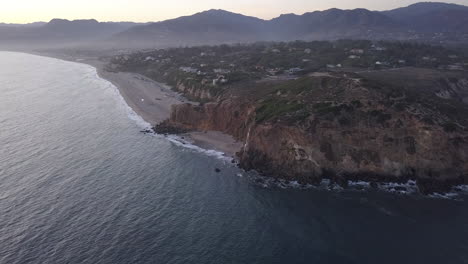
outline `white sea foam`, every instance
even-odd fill
[[[447,199],[455,199],[459,197],[459,193],[455,192],[451,192],[447,193],[435,193],[428,196],[432,198]]]
[[[165,137],[169,140],[169,141],[178,146],[186,148],[196,152],[202,153],[208,156],[214,157],[223,161],[227,162],[232,163],[233,158],[225,155],[225,153],[218,151],[214,150],[204,149],[189,142],[176,135],[169,135]]]
[[[359,188],[368,188],[370,187],[370,183],[368,182],[362,181],[358,181],[356,182],[349,182],[349,186]]]
[[[97,72],[97,69],[91,66],[89,66],[93,68],[93,73],[94,77],[98,79],[104,83],[107,89],[109,89],[113,92],[115,96],[114,96],[123,107],[128,117],[137,124],[140,128],[145,129],[151,129],[151,124],[147,122],[130,107],[127,103],[117,87],[109,81],[105,79],[100,77]]]
[[[326,190],[335,192],[350,191],[368,191],[373,189],[370,182],[360,181],[349,181],[348,186],[346,189],[335,183],[331,183],[330,179],[324,179],[317,185],[305,184],[301,184],[296,181],[289,181],[282,179],[277,179],[256,174],[250,174],[251,179],[258,185],[262,187],[278,188],[285,189],[291,188],[296,189],[309,189]],[[376,190],[403,195],[414,195],[420,193],[415,181],[411,180],[405,183],[377,183]],[[451,199],[458,199],[461,194],[468,193],[468,185],[463,185],[459,186],[455,186],[451,192],[441,194],[437,193],[427,196],[428,198]]]
[[[460,186],[455,186],[454,189],[455,191],[463,193],[468,193],[468,185],[458,185]]]
[[[411,180],[407,181],[409,182],[403,183],[380,183],[378,184],[378,188],[384,191],[393,193],[404,194],[414,194],[419,192],[419,190],[417,186],[415,181]]]

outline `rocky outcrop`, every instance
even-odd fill
[[[248,117],[256,109],[248,103],[238,103],[237,101],[225,100],[218,103],[209,103],[196,106],[191,104],[175,105],[173,107],[170,119],[162,123],[162,124],[166,126],[178,127],[182,129],[203,131],[214,130],[223,132],[231,135],[242,141],[247,133],[249,123],[251,123]]]
[[[200,87],[197,87],[193,85],[187,84],[182,81],[179,80],[175,86],[175,90],[181,93],[182,93],[188,98],[192,100],[199,101],[207,101],[212,100],[215,96],[209,89]]]
[[[464,78],[460,79],[456,79],[454,80],[448,79],[444,79],[440,80],[440,87],[438,91],[436,91],[436,95],[441,98],[448,99],[459,100],[467,104],[468,104],[468,79]]]
[[[329,98],[312,96],[316,92],[323,95],[324,91],[309,92],[302,90],[294,95],[294,105],[283,92],[275,90],[269,99],[251,99],[232,97],[224,98],[218,102],[196,106],[188,104],[174,106],[171,118],[163,123],[166,126],[190,130],[215,130],[227,133],[244,143],[242,149],[238,154],[240,166],[245,169],[254,169],[265,175],[312,184],[318,183],[324,178],[328,178],[344,186],[348,180],[362,180],[382,182],[405,182],[411,179],[417,180],[423,192],[446,191],[455,184],[468,183],[468,133],[460,122],[448,128],[446,124],[447,118],[431,109],[434,118],[430,120],[420,113],[428,113],[420,104],[404,105],[400,95],[394,102],[385,93],[368,88],[366,83],[347,78],[332,79],[322,76],[308,85],[320,84],[316,89],[326,89],[327,93],[335,89],[340,94],[329,94],[330,98],[337,98],[331,103]]]

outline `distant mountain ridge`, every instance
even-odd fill
[[[343,10],[335,8],[323,11],[308,12],[302,15],[286,14],[270,20],[264,20],[222,10],[210,10],[192,15],[131,28],[112,37],[111,41],[127,43],[126,45],[138,45],[148,41],[162,46],[231,43],[242,42],[265,41],[318,40],[325,40],[345,38],[384,39],[407,39],[413,37],[407,33],[413,31],[424,33],[446,32],[451,33],[468,33],[468,7],[460,5],[430,2],[424,2],[388,11],[371,11],[362,8],[350,10]]]
[[[191,44],[230,42],[244,42],[264,40],[269,41],[275,41],[303,39],[307,40],[317,38],[321,39],[351,37],[364,34],[370,29],[374,30],[399,28],[399,24],[381,13],[362,9],[349,10],[331,9],[329,10],[306,13],[302,15],[288,14],[269,20],[264,20],[222,10],[210,10],[192,15],[131,28],[114,36],[112,40],[132,43],[141,39],[167,45],[177,42]]]
[[[48,48],[61,47],[69,45],[77,45],[87,43],[96,42],[137,25],[142,24],[129,22],[99,22],[93,19],[83,20],[76,20],[72,21],[64,19],[53,19],[47,23],[43,22],[22,25],[18,24],[0,24],[0,47],[7,47],[11,46],[20,48],[32,46],[42,48]]]
[[[34,22],[32,23],[23,24],[7,23],[0,23],[0,27],[29,27],[42,26],[46,24],[46,22]]]
[[[453,4],[429,2],[422,2],[405,7],[383,12],[382,13],[387,16],[411,29],[426,32],[442,31],[443,32],[468,32],[468,6],[465,6]]]
[[[269,22],[271,30],[278,28],[282,29],[280,33],[287,37],[295,37],[299,39],[314,39],[314,36],[320,38],[332,38],[351,37],[355,35],[369,30],[390,29],[395,29],[399,27],[399,24],[378,12],[373,12],[366,9],[343,10],[337,9],[328,9],[330,10],[312,12],[301,15],[293,15],[281,16],[270,21]]]
[[[364,9],[343,10],[335,8],[323,11],[308,12],[302,15],[286,14],[270,20],[265,20],[226,11],[213,9],[188,16],[152,23],[142,24],[127,22],[99,22],[93,19],[72,21],[61,19],[54,19],[47,23],[38,23],[26,25],[20,25],[0,24],[0,47],[11,45],[31,45],[58,46],[70,43],[91,43],[108,47],[125,48],[144,48],[174,46],[253,42],[258,41],[328,40],[347,38],[376,39],[394,39],[398,40],[417,39],[420,35],[442,33],[468,35],[468,7],[463,5],[429,2],[423,2],[387,11],[371,11]]]
[[[428,14],[432,12],[436,12],[450,10],[468,10],[468,6],[453,4],[434,2],[421,2],[409,6],[395,9],[387,11],[383,11],[382,13],[396,20],[404,21],[412,17],[419,17],[422,15]]]
[[[130,44],[133,42],[142,40],[163,43],[167,45],[174,44],[178,44],[183,45],[184,43],[197,44],[205,44],[218,43],[219,38],[227,42],[243,42],[257,39],[260,32],[264,32],[266,29],[264,25],[266,21],[258,18],[250,17],[222,10],[215,10],[213,9],[192,15],[135,27],[131,28],[112,37],[112,39],[118,42],[122,41]]]

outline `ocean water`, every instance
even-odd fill
[[[401,195],[372,190],[362,191],[331,191],[316,189],[265,187],[224,159],[217,158],[214,152],[202,152],[195,148],[187,148],[167,138],[139,133],[147,124],[128,108],[114,86],[98,77],[94,68],[85,65],[19,53],[0,52],[0,263],[10,264],[19,263],[341,263],[468,263],[468,205],[463,194],[456,199],[439,199],[414,195]],[[222,173],[215,173],[214,168],[220,168]]]

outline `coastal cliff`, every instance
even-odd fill
[[[466,106],[462,102],[447,104],[446,99],[437,95],[421,96],[409,90],[402,90],[375,83],[359,76],[350,74],[320,74],[316,73],[285,84],[266,85],[263,93],[248,96],[228,94],[219,97],[216,102],[196,106],[188,104],[173,106],[171,117],[157,127],[171,127],[186,130],[216,130],[232,135],[244,144],[238,155],[240,167],[248,170],[254,169],[263,174],[273,177],[313,184],[319,183],[324,177],[343,186],[350,180],[364,180],[374,182],[405,182],[411,179],[416,180],[421,192],[449,191],[452,185],[468,183],[468,134],[466,128]],[[465,80],[457,80],[446,85],[452,91],[466,92]],[[456,108],[457,115],[449,115]]]
[[[180,133],[190,131],[220,131],[230,135],[243,144],[237,154],[241,168],[258,170],[266,176],[315,184],[326,178],[343,186],[349,181],[362,180],[373,182],[404,182],[416,180],[422,192],[448,191],[452,185],[468,183],[468,53],[463,49],[397,42],[375,42],[362,40],[344,40],[332,42],[261,43],[178,48],[154,50],[113,57],[110,63],[114,70],[138,73],[158,82],[167,84],[190,100],[191,104],[173,106],[170,118],[154,127],[158,133]]]
[[[182,93],[189,99],[195,100],[198,101],[207,101],[211,100],[215,97],[209,89],[203,89],[202,87],[198,87],[189,83],[188,83],[183,80],[177,80],[173,81],[175,82],[174,90],[178,92]]]

